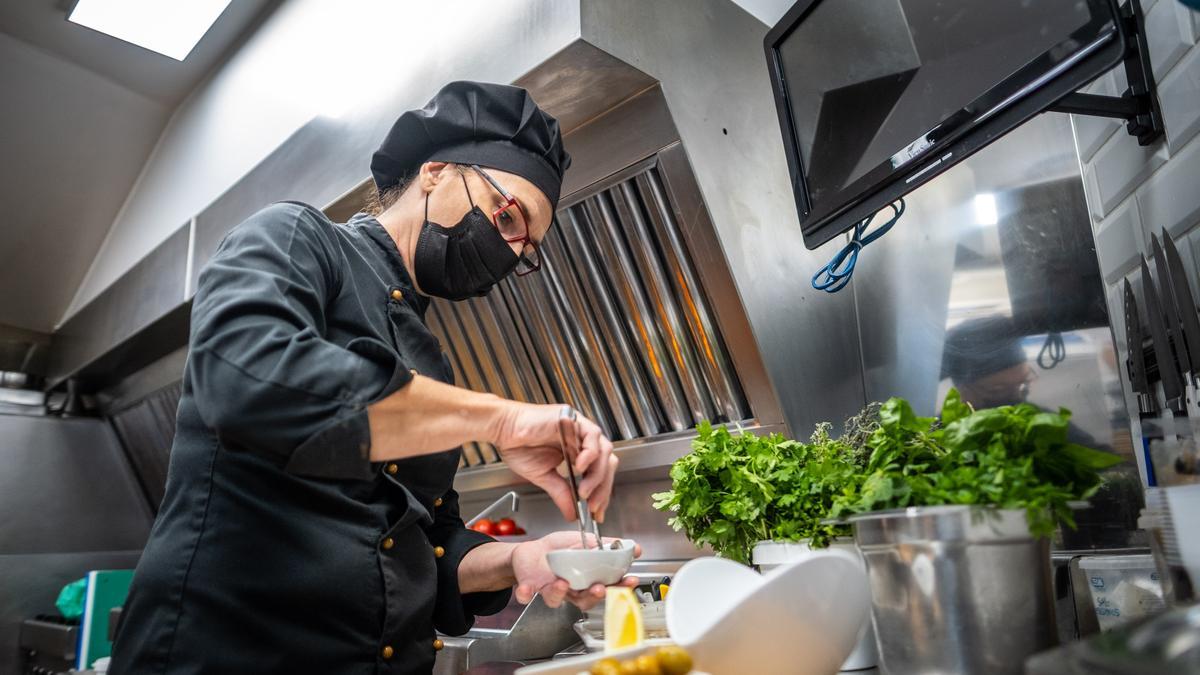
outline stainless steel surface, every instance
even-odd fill
[[[850,291],[857,300],[866,399],[881,400],[898,395],[909,399],[920,415],[936,414],[947,389],[955,385],[973,405],[999,405],[1023,400],[1049,410],[1071,410],[1071,440],[1133,458],[1133,448],[1112,327],[1104,309],[1106,305],[1069,121],[1066,115],[1040,115],[908,196],[906,214],[888,234],[862,252]],[[1079,515],[1080,531],[1064,530],[1066,548],[1129,546],[1140,500],[1136,467],[1132,460],[1110,471],[1111,484],[1092,500],[1093,508]],[[1026,356],[1026,362],[996,373],[952,379],[942,368],[948,356],[967,356],[985,369],[989,354],[1014,345]],[[1014,320],[1011,333],[955,340],[956,327],[1006,317]],[[1037,356],[1047,333],[1056,330],[1064,337],[1065,359],[1050,369],[1037,364]],[[976,209],[977,198],[996,209]],[[1042,298],[1028,291],[1044,287]]]
[[[0,415],[0,502],[0,555],[19,555],[137,549],[144,545],[153,517],[140,495],[138,485],[123,457],[115,435],[104,421],[92,418],[27,417]]]
[[[568,604],[552,609],[546,606],[539,595],[525,608],[513,603],[501,614],[515,614],[516,618],[503,627],[488,628],[476,627],[463,636],[441,636],[444,646],[437,654],[433,672],[437,675],[455,675],[484,664],[508,661],[529,661],[549,658],[578,640],[571,625],[582,616],[574,606]]]
[[[183,303],[188,255],[189,225],[183,225],[98,297],[56,330],[51,348],[48,378],[52,386],[111,352],[130,338],[161,320]],[[139,365],[143,365],[175,349],[186,341],[186,328],[180,340],[170,345],[156,343],[144,345],[140,352],[161,351]],[[143,355],[136,354],[134,360]]]
[[[26,619],[20,625],[19,645],[22,650],[30,650],[51,655],[64,660],[73,660],[76,656],[76,649],[79,636],[79,629],[77,625],[70,625],[35,619]]]
[[[50,334],[10,326],[0,323],[0,371],[10,371],[28,373],[41,376],[46,374],[48,356],[51,339]]]
[[[1162,614],[1119,627],[1110,632],[1038,655],[1028,661],[1026,672],[1030,675],[1092,675],[1096,673],[1115,675],[1157,675],[1168,673],[1175,675],[1200,675],[1200,606],[1192,605],[1170,610]]]
[[[514,491],[509,491],[464,523],[469,528],[479,521],[485,518],[493,518],[503,513],[503,517],[516,514],[519,507],[519,494]]]
[[[894,674],[943,673],[993,675],[1022,673],[1024,659],[1057,643],[1053,607],[1048,540],[1031,538],[1023,511],[973,511],[968,507],[919,507],[854,518],[855,539],[866,562],[872,598],[872,619],[877,637],[881,672]]]
[[[570,132],[584,125],[603,112],[611,109],[631,97],[657,84],[654,79],[632,66],[581,40],[576,40],[562,50],[517,79],[514,84],[539,93],[537,98],[540,106],[553,112],[564,132]]]

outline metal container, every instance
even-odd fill
[[[964,506],[937,506],[878,512],[853,518],[855,538],[866,563],[871,588],[872,614],[882,672],[906,675],[944,673],[997,675],[1022,672],[1022,664],[1031,655],[1057,644],[1048,540],[1032,537],[1023,511],[973,508]]]

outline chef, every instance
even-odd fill
[[[550,226],[569,159],[557,123],[519,87],[456,81],[442,88],[424,108],[403,113],[371,160],[375,207],[337,224],[309,205],[291,202],[272,204],[231,230],[201,274],[192,309],[190,344],[164,501],[136,571],[114,648],[113,675],[161,673],[429,673],[441,643],[434,631],[462,635],[477,617],[503,609],[515,587],[518,601],[529,602],[538,592],[550,607],[568,600],[586,609],[604,595],[600,585],[576,593],[549,571],[545,552],[580,545],[578,531],[513,545],[464,528],[453,483],[463,442],[493,443],[510,469],[546,492],[568,520],[575,518],[570,488],[556,469],[562,460],[558,424],[563,406],[521,403],[454,387],[449,363],[423,320],[431,295],[455,301],[483,295],[509,274],[533,274],[539,270],[539,245]],[[617,464],[610,442],[593,421],[577,418],[579,490],[599,520],[605,517]]]

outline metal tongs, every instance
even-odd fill
[[[603,547],[599,526],[590,512],[587,502],[579,495],[578,480],[574,468],[574,461],[580,453],[580,441],[576,419],[576,412],[571,406],[564,406],[561,412],[559,421],[560,445],[566,465],[566,472],[572,495],[575,502],[582,545],[583,550],[589,548],[586,535],[589,531],[594,535],[598,549]]]

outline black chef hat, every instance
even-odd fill
[[[557,120],[539,108],[525,89],[517,87],[483,82],[457,81],[445,85],[423,108],[406,112],[395,122],[381,146],[372,156],[371,169],[376,186],[381,192],[414,175],[422,164],[428,161],[475,164],[519,175],[533,183],[547,196],[553,207],[558,203],[563,175],[570,164],[570,157],[564,150]]]
[[[1025,362],[1026,358],[1021,342],[1021,332],[1012,320],[1002,315],[966,320],[947,332],[943,351],[942,378],[949,377],[957,384],[968,383],[986,376]]]

